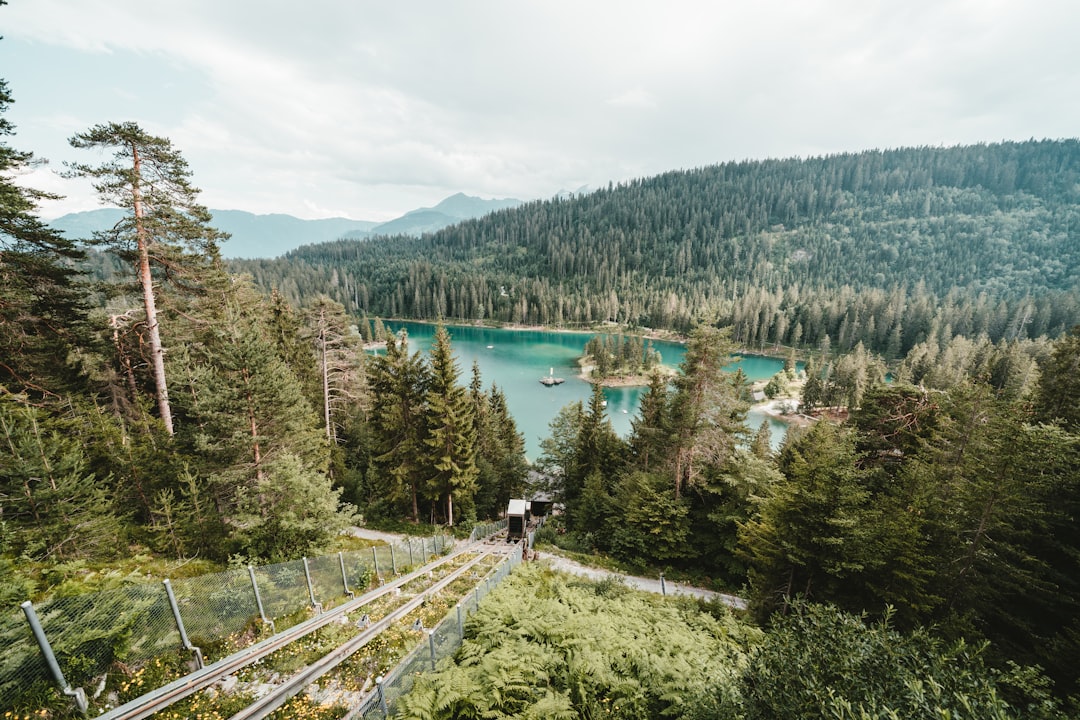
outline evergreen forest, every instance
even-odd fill
[[[616,582],[583,583],[528,567],[470,621],[469,639],[451,665],[420,681],[401,709],[405,717],[970,718],[1065,718],[1080,713],[1080,271],[1080,146],[1075,140],[873,151],[821,158],[730,163],[630,182],[574,198],[531,203],[417,238],[394,237],[302,248],[278,260],[223,263],[224,234],[213,227],[179,148],[133,123],[101,123],[73,136],[69,174],[92,181],[102,201],[126,211],[114,229],[77,242],[51,231],[35,214],[43,194],[13,182],[34,156],[8,144],[15,130],[2,116],[14,97],[0,81],[0,599],[8,609],[22,601],[146,579],[145,565],[156,560],[213,567],[290,559],[331,548],[354,523],[440,524],[467,533],[475,522],[498,517],[510,498],[545,489],[564,510],[540,532],[540,541],[642,572],[661,571],[741,594],[747,610],[632,595]],[[601,373],[650,372],[655,360],[635,331],[659,328],[684,334],[687,352],[674,375],[654,373],[627,438],[613,432],[599,384],[588,402],[562,407],[532,468],[502,390],[457,362],[446,325],[427,349],[383,330],[380,317],[601,327],[617,325],[623,337],[594,341],[588,355],[619,360]],[[776,451],[767,426],[746,427],[751,386],[722,368],[739,349],[783,347],[789,359],[769,394],[801,401],[802,417]],[[385,354],[367,356],[365,340],[385,341]]]
[[[1032,141],[970,146],[870,151],[816,158],[734,162],[636,180],[572,198],[530,203],[417,238],[395,237],[302,247],[279,259],[238,262],[235,267],[294,302],[323,292],[356,315],[576,327],[604,322],[685,332],[700,321],[733,327],[733,338],[741,347],[822,346],[845,352],[859,344],[890,359],[900,358],[921,341],[985,335],[993,341],[1060,335],[1080,319],[1080,247],[1076,241],[1080,195],[1080,144],[1076,140]]]

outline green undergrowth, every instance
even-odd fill
[[[420,677],[411,694],[400,700],[399,713],[404,718],[501,717],[542,718],[643,718],[679,714],[687,704],[701,703],[716,687],[733,688],[762,632],[723,612],[710,614],[691,601],[674,601],[631,590],[619,583],[583,581],[536,566],[520,567],[470,619],[466,629],[468,639],[452,664],[431,675]]]
[[[546,541],[537,541],[535,548],[538,552],[556,554],[587,566],[619,573],[641,577],[658,578],[662,572],[667,581],[680,583],[718,592],[738,592],[740,588],[733,588],[714,576],[702,571],[690,571],[668,566],[660,567],[636,564],[623,561],[605,554],[569,549],[559,542],[551,542],[551,535],[545,535]]]
[[[28,599],[38,602],[46,598],[66,597],[108,590],[135,583],[159,582],[165,578],[178,579],[198,576],[223,570],[225,566],[216,562],[200,558],[177,559],[155,555],[144,548],[134,547],[127,557],[98,562],[79,560],[63,562],[37,562],[20,559],[14,566],[27,596],[18,600]]]
[[[414,537],[429,537],[435,535],[446,535],[461,539],[468,538],[472,531],[473,523],[462,523],[452,527],[422,523],[414,523],[406,519],[398,518],[366,518],[363,527],[368,529],[413,536]]]
[[[830,606],[797,603],[768,629],[756,628],[719,604],[640,593],[612,580],[593,582],[531,564],[517,569],[467,622],[465,642],[455,656],[442,662],[438,672],[419,676],[411,693],[399,699],[396,716],[401,720],[446,720],[469,717],[576,720],[667,718],[698,720],[834,719],[839,720],[1004,720],[1014,718],[1060,720],[1068,716],[1054,702],[1043,677],[1032,668],[991,669],[983,661],[984,647],[941,640],[925,629],[903,634],[890,626],[888,614],[880,620],[846,614]]]

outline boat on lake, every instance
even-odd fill
[[[549,368],[549,375],[544,377],[540,378],[540,383],[549,387],[561,384],[566,381],[562,378],[554,377],[553,368]]]

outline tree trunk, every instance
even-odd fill
[[[332,444],[336,444],[336,438],[333,432],[331,423],[330,400],[330,393],[328,373],[328,365],[326,345],[326,332],[325,328],[320,328],[320,335],[321,367],[323,397],[324,401],[324,419],[327,438]]]
[[[147,324],[149,333],[149,342],[157,402],[161,419],[168,433],[173,436],[174,432],[165,374],[164,352],[160,336],[149,256],[147,232],[145,226],[140,183],[141,161],[137,146],[132,143],[134,179],[132,189],[135,220],[138,257],[138,276],[142,291]]]
[[[449,492],[447,498],[448,520],[448,526],[453,527],[454,523],[453,512],[453,505],[452,492]]]

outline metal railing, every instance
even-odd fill
[[[411,690],[417,675],[435,670],[439,660],[454,654],[461,645],[464,638],[464,622],[468,615],[477,611],[482,599],[496,588],[522,561],[521,542],[514,545],[514,550],[497,566],[433,628],[427,631],[427,638],[415,647],[402,661],[385,676],[376,679],[376,690],[359,707],[346,715],[346,720],[383,720],[392,716],[399,699]],[[529,533],[526,543],[531,547],[533,533]]]
[[[206,661],[202,647],[228,645],[231,651],[256,642],[253,625],[263,621],[280,630],[303,619],[305,608],[317,613],[347,600],[353,593],[382,583],[382,579],[425,564],[431,557],[446,554],[454,539],[439,535],[424,538],[407,538],[393,545],[269,565],[235,568],[202,576],[135,585],[70,597],[54,598],[34,605],[29,601],[0,616],[0,710],[13,709],[34,710],[55,688],[72,697],[80,711],[88,708],[84,688],[101,693],[109,672],[119,664],[131,667],[182,650],[191,653],[191,662],[198,668]]]

